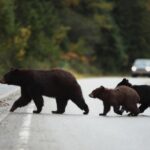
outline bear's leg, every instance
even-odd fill
[[[122,114],[124,111],[128,112],[127,108],[125,107],[127,106],[121,106],[120,112],[121,110]]]
[[[142,113],[149,107],[147,104],[146,104],[141,104],[139,108],[141,114]]]
[[[57,110],[56,111],[52,111],[52,113],[57,114],[61,114],[65,112],[66,104],[67,106],[68,99],[56,98]]]
[[[98,115],[105,116],[106,116],[109,111],[110,111],[110,107],[112,107],[108,104],[103,102],[103,104],[104,108],[103,113],[102,113]]]
[[[137,104],[133,105],[130,105],[129,104],[128,109],[131,113],[128,114],[128,116],[137,116],[140,112],[140,111],[136,105]]]
[[[115,105],[114,107],[113,105],[114,111],[115,113],[121,115],[122,115],[122,111],[118,109],[121,107],[117,105]]]
[[[89,109],[87,104],[86,104],[84,99],[82,98],[84,97],[78,97],[76,98],[72,98],[71,100],[82,110],[84,110],[84,113],[82,114],[88,114],[89,113]]]
[[[123,106],[120,107],[122,108],[119,108],[122,113],[125,111],[125,107]]]
[[[26,96],[25,98],[25,96],[21,96],[20,98],[15,101],[10,110],[12,112],[18,108],[18,107],[22,107],[26,105],[31,102],[31,98]]]
[[[33,99],[35,104],[37,108],[37,110],[34,110],[33,113],[40,113],[42,110],[43,104],[44,106],[44,101],[42,96],[41,95],[39,96],[34,96]]]

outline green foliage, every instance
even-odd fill
[[[149,6],[150,0],[138,0],[134,1],[130,0],[54,0],[29,0],[31,1],[23,0],[0,0],[0,75],[11,67],[32,68],[48,69],[54,67],[60,67],[82,73],[95,73],[99,72],[104,73],[121,72],[127,70],[134,59],[138,57],[150,58],[150,8]]]
[[[0,36],[1,40],[3,37],[4,39],[9,36],[12,36],[15,31],[15,20],[14,5],[14,0],[0,0]]]
[[[149,58],[150,56],[150,43],[149,45],[150,39],[150,27],[149,29],[150,23],[150,13],[148,9],[147,8],[148,4],[147,6],[149,0],[145,0],[143,1],[139,0],[135,1],[125,0],[127,1],[121,0],[115,0],[115,3],[114,16],[118,25],[120,28],[121,34],[125,44],[126,54],[127,52],[129,63],[128,61],[129,66],[133,61],[135,58],[140,57]]]
[[[17,49],[15,48],[14,37],[17,31],[17,26],[15,22],[15,12],[14,0],[0,0],[0,69],[0,73],[2,73],[11,66],[15,65],[16,66],[18,65],[17,56],[16,58]]]

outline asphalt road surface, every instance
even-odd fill
[[[18,109],[12,113],[8,113],[5,118],[0,121],[0,150],[150,150],[150,108],[146,110],[143,114],[141,114],[137,117],[128,117],[126,113],[121,116],[115,114],[112,109],[109,113],[107,117],[98,116],[103,110],[102,102],[97,99],[91,99],[88,95],[92,90],[102,85],[106,87],[113,88],[117,85],[116,84],[122,80],[122,77],[108,77],[106,78],[90,78],[79,80],[86,102],[89,105],[90,111],[89,115],[82,115],[82,111],[74,104],[70,101],[67,106],[65,114],[61,115],[57,115],[51,114],[51,111],[56,109],[56,104],[53,98],[44,97],[45,103],[41,114],[32,114],[32,112],[35,107],[33,103],[23,108]],[[150,78],[128,78],[131,83],[136,84],[150,84]]]

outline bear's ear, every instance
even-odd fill
[[[105,90],[105,87],[104,86],[100,86],[101,89],[104,90]]]
[[[128,82],[128,79],[124,78],[123,77],[123,82]]]
[[[19,71],[19,69],[15,68],[11,67],[13,68],[10,68],[10,71]]]

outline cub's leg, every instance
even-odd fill
[[[139,108],[141,114],[142,113],[149,107],[147,104],[146,104],[141,104]]]
[[[111,107],[108,103],[104,102],[103,101],[104,110],[103,108],[103,113],[101,113],[98,115],[105,116],[106,116],[109,111],[110,111],[110,107]]]
[[[114,105],[113,108],[115,113],[121,115],[122,115],[122,111],[120,110],[120,106],[116,105]]]
[[[137,116],[140,112],[140,111],[136,105],[137,104],[133,105],[130,105],[129,104],[128,109],[131,113],[128,114],[128,116]]]

